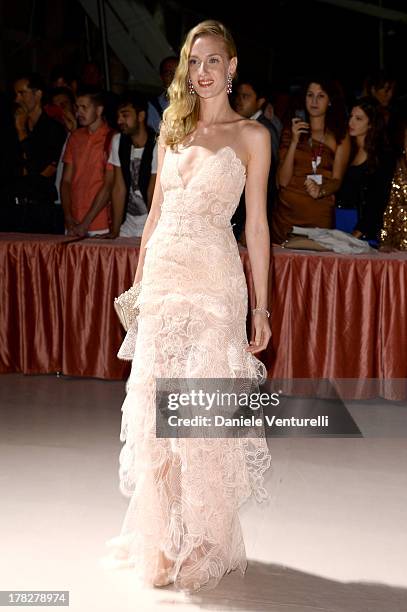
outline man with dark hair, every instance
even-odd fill
[[[269,130],[272,141],[272,151],[274,159],[278,160],[278,152],[282,126],[280,122],[276,117],[274,121],[269,119],[264,115],[263,110],[267,102],[267,90],[264,84],[252,78],[248,77],[240,80],[237,86],[234,105],[236,111],[244,117],[259,121]]]
[[[70,132],[77,128],[77,124],[75,114],[76,113],[75,109],[76,105],[75,97],[72,91],[66,87],[56,87],[49,92],[49,105],[47,105],[46,111],[50,114],[58,110],[56,118],[62,122],[66,130]]]
[[[55,180],[56,168],[65,139],[65,132],[62,125],[47,115],[43,108],[43,95],[46,88],[39,74],[29,73],[21,76],[14,81],[14,87],[16,107],[15,116],[15,128],[17,132],[19,165],[18,172],[19,176],[13,185],[10,194],[16,205],[13,216],[16,230],[28,232],[54,233],[54,209],[53,205],[56,199]]]
[[[167,90],[173,80],[179,60],[176,56],[168,56],[161,61],[159,68],[159,73],[165,90],[158,96],[150,100],[148,106],[148,124],[157,134],[162,118],[163,112],[168,106]]]
[[[271,213],[276,193],[276,188],[275,179],[278,160],[278,152],[281,132],[281,128],[278,124],[273,122],[266,118],[262,110],[267,102],[266,86],[252,77],[248,77],[240,80],[237,86],[234,102],[235,110],[242,116],[259,122],[269,130],[271,141],[272,153],[271,164],[268,183],[267,206],[269,224],[271,221]],[[245,223],[246,215],[244,194],[243,194],[236,211],[232,218],[233,229],[236,239],[240,238],[244,243],[244,237],[241,238]]]
[[[121,133],[114,136],[109,161],[114,169],[114,177],[112,195],[112,228],[111,237],[119,236],[141,236],[143,231],[150,207],[153,195],[157,170],[157,148],[155,132],[147,126],[147,101],[143,96],[134,92],[130,92],[123,95],[118,105],[117,123]]]
[[[78,81],[70,67],[59,64],[54,66],[51,71],[50,76],[50,82],[51,88],[59,88],[61,87],[70,89],[74,95],[77,91],[78,85]]]
[[[384,70],[380,70],[367,78],[365,85],[366,95],[376,98],[382,107],[386,109],[391,103],[395,92],[396,80],[390,72]]]
[[[76,100],[77,110],[77,117],[80,127],[73,132],[69,138],[63,159],[64,165],[61,187],[61,196],[65,219],[65,227],[69,235],[90,236],[101,234],[107,234],[109,230],[109,216],[107,206],[109,202],[113,180],[113,172],[108,163],[111,142],[114,132],[104,120],[104,97],[102,92],[90,86],[79,92]]]

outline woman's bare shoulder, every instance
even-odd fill
[[[268,129],[256,120],[248,119],[241,126],[240,137],[240,141],[249,156],[258,151],[270,146],[270,134]]]

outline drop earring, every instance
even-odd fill
[[[233,93],[232,92],[232,77],[230,73],[228,73],[227,80],[227,85],[226,90],[227,94]]]
[[[193,95],[196,93],[192,82],[190,78],[188,78],[188,84],[189,92],[192,96]]]

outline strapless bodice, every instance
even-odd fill
[[[189,181],[185,185],[179,170],[179,154],[168,149],[165,155],[161,176],[161,182],[164,198],[161,208],[163,217],[173,214],[185,216],[199,216],[217,226],[228,223],[233,215],[239,202],[245,184],[246,172],[244,165],[231,146],[225,146],[207,157]]]

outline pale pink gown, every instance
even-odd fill
[[[244,271],[230,221],[245,185],[245,168],[233,149],[227,145],[206,159],[186,186],[178,169],[179,153],[167,149],[162,170],[161,181],[164,197],[160,219],[148,243],[143,272],[138,326],[129,331],[119,353],[122,358],[133,358],[126,398],[122,407],[121,441],[125,442],[120,454],[120,490],[130,501],[120,534],[107,543],[114,558],[122,559],[122,565],[132,567],[145,585],[151,585],[156,573],[158,553],[160,549],[174,562],[175,587],[187,591],[215,587],[225,573],[238,568],[244,574],[247,563],[238,512],[239,507],[252,493],[259,502],[267,498],[262,476],[270,465],[270,455],[265,438],[225,439],[168,439],[155,437],[155,377],[202,378],[253,378],[261,382],[266,378],[266,367],[253,355],[245,350],[248,344],[246,330],[248,295]]]

